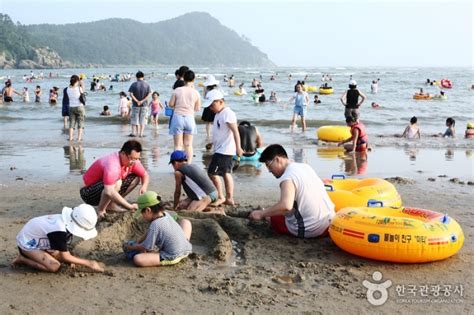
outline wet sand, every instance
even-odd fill
[[[428,176],[418,176],[412,180],[393,179],[405,205],[445,212],[453,217],[461,224],[466,238],[464,246],[458,254],[444,261],[424,264],[397,264],[367,260],[344,252],[336,247],[329,238],[306,240],[273,234],[265,222],[249,222],[244,216],[253,209],[270,205],[278,199],[279,193],[276,181],[270,181],[263,187],[261,182],[236,183],[236,201],[241,204],[234,209],[227,209],[228,216],[210,215],[189,215],[194,227],[192,241],[196,252],[177,266],[137,269],[125,260],[121,251],[121,242],[147,228],[140,223],[133,223],[129,215],[115,215],[99,224],[100,234],[96,239],[75,243],[73,253],[103,261],[106,265],[106,272],[102,274],[89,273],[82,269],[72,270],[64,265],[59,274],[47,274],[24,268],[13,269],[8,265],[16,255],[15,235],[30,217],[61,211],[62,206],[72,206],[78,203],[79,176],[43,181],[28,177],[18,180],[13,176],[3,182],[0,191],[0,244],[1,314],[21,313],[94,313],[143,314],[192,312],[197,313],[299,313],[330,314],[345,308],[356,314],[375,313],[405,314],[416,313],[439,313],[468,314],[473,310],[472,276],[474,217],[472,198],[473,186],[452,181],[446,177],[438,177],[428,180]],[[463,285],[463,296],[456,295],[427,302],[410,303],[400,300],[395,289],[397,285],[415,285]],[[384,280],[389,279],[393,283],[389,290],[389,300],[382,306],[375,307],[368,303],[362,281],[370,280],[374,271],[382,272]],[[152,180],[151,189],[160,191],[165,200],[171,200],[173,187],[168,176]],[[418,292],[416,298],[422,298]]]

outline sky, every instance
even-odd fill
[[[193,11],[208,12],[226,26],[250,39],[252,44],[268,55],[269,59],[279,66],[415,66],[419,67],[458,66],[474,66],[473,21],[473,5],[471,0],[353,0],[309,0],[305,1],[277,0],[235,0],[231,1],[203,0],[174,1],[146,0],[0,0],[0,11],[9,15],[15,21],[25,24],[59,24],[94,21],[114,17],[129,18],[145,23],[162,21]]]

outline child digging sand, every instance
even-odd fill
[[[177,263],[189,255],[192,251],[192,246],[189,241],[191,236],[192,228],[190,221],[185,219],[180,219],[178,224],[169,212],[165,212],[161,203],[161,197],[155,192],[149,191],[139,196],[137,201],[138,207],[135,217],[141,215],[144,220],[151,223],[146,234],[135,242],[133,241],[126,242],[123,246],[124,251],[128,259],[132,260],[137,267],[148,267],[173,264]],[[154,251],[155,245],[158,251]]]
[[[39,270],[49,272],[57,272],[61,266],[61,261],[72,265],[82,265],[100,273],[104,271],[103,267],[96,261],[83,259],[72,255],[69,251],[68,248],[73,235],[87,240],[93,238],[97,235],[97,231],[95,227],[97,220],[96,212],[92,206],[86,204],[82,204],[73,208],[64,207],[61,214],[53,214],[36,217],[28,221],[18,234],[16,238],[19,254],[12,264],[13,266],[26,265]]]

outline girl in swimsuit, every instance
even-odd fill
[[[443,135],[443,137],[455,137],[455,120],[452,118],[450,117],[446,119],[446,126],[448,127]]]
[[[156,91],[152,93],[152,100],[150,104],[151,109],[151,113],[152,123],[156,130],[157,128],[158,130],[158,116],[160,108],[163,109],[164,107],[162,103],[160,102],[159,97],[160,96],[158,92],[157,93]]]

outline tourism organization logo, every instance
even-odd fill
[[[403,304],[424,304],[428,303],[447,304],[460,304],[464,302],[464,286],[461,284],[401,284],[397,285],[393,285],[396,295],[396,303]],[[367,289],[366,296],[368,302],[374,306],[380,306],[386,303],[389,297],[389,289],[393,284],[391,280],[382,281],[383,277],[382,272],[376,271],[372,275],[372,281],[365,280],[361,283]]]
[[[381,283],[373,283],[365,280],[362,282],[363,286],[367,288],[367,299],[369,303],[375,306],[379,306],[384,304],[388,298],[388,288],[392,286],[392,280],[387,280]],[[381,281],[383,277],[382,273],[376,270],[372,275],[372,279],[377,282]]]

